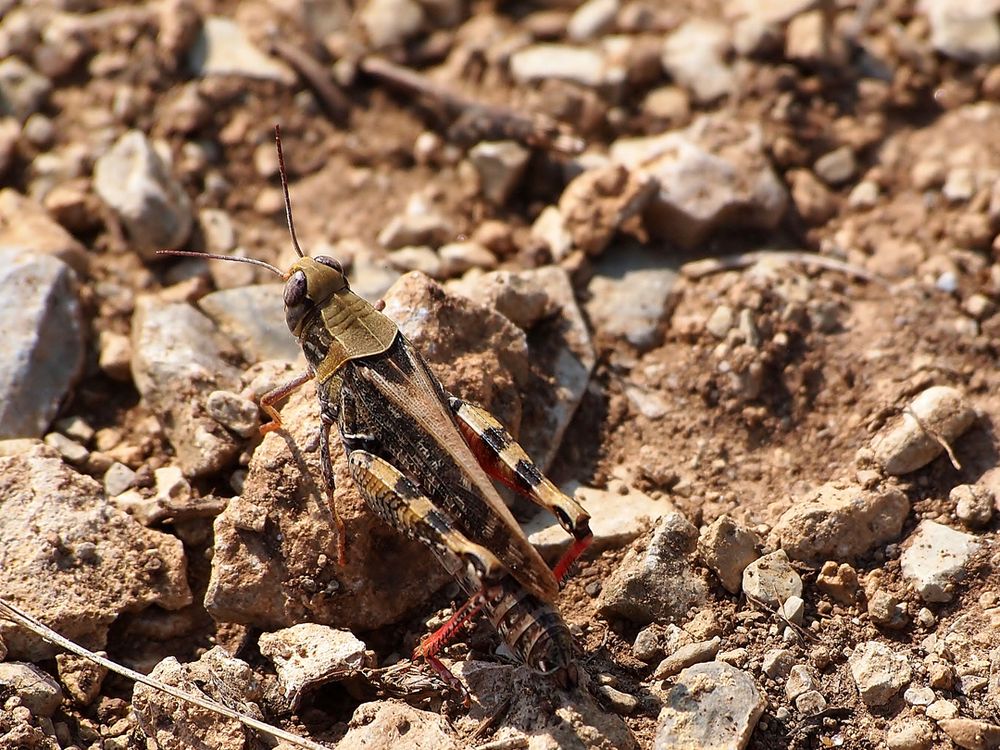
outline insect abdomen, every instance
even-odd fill
[[[497,594],[486,601],[484,605],[486,616],[514,654],[527,665],[545,674],[553,674],[564,687],[576,685],[577,675],[574,653],[574,642],[567,625],[553,605],[545,602],[529,592],[512,577],[506,576],[498,586]]]

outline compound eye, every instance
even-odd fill
[[[299,270],[292,274],[286,283],[283,295],[283,299],[285,307],[295,307],[302,304],[306,300],[307,294],[307,282],[306,277],[303,271]]]
[[[318,256],[315,258],[316,262],[331,268],[343,275],[344,271],[342,264],[339,260],[326,256]]]

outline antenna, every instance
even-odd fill
[[[233,256],[197,252],[173,250],[157,250],[156,254],[194,257],[204,259],[213,259],[245,263],[260,266],[268,269],[283,278],[287,275],[276,267],[266,262],[257,259]]]
[[[305,257],[299,245],[293,221],[288,186],[287,176],[283,154],[280,132],[280,125],[275,123],[275,140],[279,165],[279,172],[284,200],[287,224],[290,234],[293,247],[299,257]]]

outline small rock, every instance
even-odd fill
[[[781,50],[784,41],[782,29],[778,24],[772,23],[755,14],[738,19],[732,30],[733,37],[732,42],[735,52],[742,57],[767,57]]]
[[[843,146],[821,156],[815,163],[813,168],[817,176],[829,185],[836,187],[849,181],[856,174],[857,164],[853,150],[848,146]]]
[[[355,670],[364,665],[366,645],[347,630],[339,630],[315,623],[303,623],[276,632],[260,634],[259,643],[261,654],[274,663],[283,693],[293,707],[297,705],[298,699],[305,690],[351,674]]]
[[[1000,25],[997,21],[995,8],[987,4],[982,6],[946,0],[922,0],[917,7],[926,14],[931,27],[931,42],[936,50],[949,57],[969,64],[994,63],[1000,60]]]
[[[705,323],[705,329],[714,336],[719,339],[723,339],[733,327],[736,321],[735,311],[729,306],[724,304],[716,307]]]
[[[723,23],[699,18],[691,18],[665,39],[661,61],[665,71],[676,81],[690,90],[698,104],[710,104],[716,100],[731,93],[735,84],[735,75],[724,59],[730,43],[730,29]]]
[[[817,577],[816,586],[829,595],[836,601],[848,606],[854,603],[859,587],[857,572],[847,563],[838,564],[834,561],[827,561],[823,565]]]
[[[519,183],[529,161],[530,151],[515,141],[498,141],[496,142],[481,142],[470,149],[468,157],[479,176],[480,190],[487,200],[498,206],[504,205]]]
[[[787,554],[782,548],[750,563],[743,571],[742,588],[746,595],[762,602],[771,607],[776,608],[790,596],[802,597],[802,580],[791,566]]]
[[[750,676],[742,670],[720,662],[712,662],[689,667],[680,673],[673,688],[667,693],[659,716],[653,750],[669,750],[673,748],[698,748],[702,750],[719,750],[745,747],[764,709],[766,701]]]
[[[707,585],[695,572],[687,558],[695,546],[697,531],[681,514],[669,513],[661,519],[651,535],[649,545],[642,552],[637,548],[630,549],[619,567],[615,569],[604,583],[597,607],[602,614],[618,616],[642,624],[654,621],[675,621],[683,618],[692,606],[706,599]]]
[[[952,489],[949,495],[949,500],[955,504],[955,512],[958,519],[969,528],[980,528],[986,526],[991,520],[995,504],[995,498],[993,493],[989,488],[979,485],[958,485]]]
[[[844,483],[834,482],[822,486],[785,511],[774,526],[769,539],[770,543],[785,550],[792,559],[809,562],[854,560],[865,555],[877,546],[896,539],[909,512],[909,502],[904,494],[895,488],[868,490]]]
[[[376,48],[385,48],[399,45],[423,30],[426,23],[424,7],[414,0],[367,0],[359,13],[359,17],[368,37]]]
[[[0,62],[0,116],[11,115],[22,123],[43,107],[52,89],[52,83],[44,76],[35,71],[18,57],[8,56]]]
[[[728,516],[720,516],[709,526],[702,530],[698,545],[698,553],[703,561],[718,577],[724,588],[732,593],[738,593],[741,589],[743,572],[747,565],[759,557],[758,548],[760,541],[752,530],[738,523]]]
[[[591,547],[595,552],[623,547],[638,537],[667,513],[676,510],[664,500],[654,500],[638,490],[620,484],[605,490],[578,486],[571,494],[591,515],[590,525],[594,536]],[[568,546],[570,539],[551,514],[542,510],[522,526],[530,541],[548,561],[557,559]],[[622,494],[621,489],[627,490],[627,494]]]
[[[982,321],[991,316],[996,312],[997,308],[996,304],[983,294],[976,293],[969,296],[963,304],[963,308],[970,316],[979,321]]]
[[[893,425],[882,430],[871,442],[876,460],[888,474],[899,476],[912,472],[928,464],[945,450],[935,436],[951,445],[975,422],[975,412],[966,402],[962,393],[954,388],[943,386],[934,386],[922,392],[909,404]]]
[[[650,137],[618,139],[611,147],[611,158],[634,172],[648,174],[660,187],[642,213],[645,227],[655,236],[689,249],[699,246],[719,229],[749,228],[772,229],[781,221],[788,204],[788,194],[773,170],[764,151],[762,133],[758,127],[735,122],[732,118],[715,115],[703,115],[685,129]]]
[[[648,93],[642,103],[642,112],[653,120],[662,121],[666,127],[678,127],[684,124],[689,120],[691,113],[690,98],[686,90],[678,86],[667,85],[655,88]]]
[[[786,649],[773,649],[765,653],[762,662],[762,670],[764,674],[773,679],[779,679],[788,675],[795,664],[795,657],[793,653]]]
[[[574,247],[590,255],[600,254],[608,245],[620,226],[627,220],[643,211],[658,189],[657,183],[646,174],[631,172],[618,163],[605,166],[585,171],[572,180],[562,193],[559,202],[559,212],[565,228],[569,233]]]
[[[807,716],[815,716],[827,708],[827,702],[824,696],[818,690],[809,690],[796,697],[794,701],[797,711]]]
[[[473,268],[480,268],[486,270],[493,270],[497,265],[497,259],[491,252],[478,243],[471,241],[464,241],[445,244],[439,248],[438,253],[441,263],[441,275],[448,277],[460,275]]]
[[[857,209],[868,209],[877,206],[880,193],[880,188],[878,184],[871,180],[862,180],[850,192],[848,198],[848,206]]]
[[[909,620],[905,605],[901,604],[896,596],[887,591],[879,590],[872,593],[869,598],[867,608],[870,619],[878,626],[893,629],[901,629],[907,625]]]
[[[80,706],[89,706],[101,692],[103,681],[109,671],[104,667],[95,663],[88,659],[69,653],[56,654],[56,662],[59,678],[72,699]]]
[[[785,57],[790,60],[813,65],[822,63],[831,64],[845,61],[847,52],[846,47],[838,33],[827,20],[825,13],[819,9],[798,14],[790,20],[786,30]]]
[[[260,425],[259,412],[257,404],[232,392],[218,390],[210,393],[206,399],[205,406],[207,413],[220,424],[244,438],[249,438],[256,433]]]
[[[949,602],[954,596],[954,585],[965,577],[965,563],[980,548],[980,542],[976,537],[929,520],[924,520],[917,526],[900,558],[901,570],[904,577],[911,582],[922,599],[927,602]]]
[[[997,750],[1000,746],[1000,726],[988,722],[965,718],[955,718],[938,721],[938,726],[957,746],[966,750]]]
[[[781,616],[789,622],[796,625],[801,625],[804,619],[805,603],[801,597],[797,596],[789,596],[782,604],[780,610]]]
[[[710,640],[692,643],[681,647],[662,660],[654,672],[653,679],[665,679],[677,674],[686,668],[696,664],[713,660],[721,647],[721,637],[715,637]]]
[[[560,261],[566,258],[573,249],[573,239],[558,208],[552,205],[547,205],[540,213],[533,224],[531,230],[531,235],[533,239],[543,242],[555,260]]]
[[[108,497],[113,497],[119,495],[132,487],[136,479],[136,472],[120,462],[115,461],[106,471],[103,478],[105,492]]]
[[[35,717],[52,717],[61,704],[63,696],[60,686],[49,674],[32,664],[17,662],[0,662],[0,684],[10,690]]]
[[[623,339],[641,351],[647,351],[662,342],[665,327],[672,309],[679,264],[673,259],[665,259],[662,253],[637,245],[630,244],[605,253],[594,265],[594,275],[587,286],[589,297],[586,303],[586,310],[597,334],[616,340]]]
[[[131,706],[139,727],[155,748],[242,748],[245,741],[245,729],[239,721],[200,707],[151,687],[137,683],[134,690]],[[222,648],[217,646],[204,653],[198,661],[181,664],[173,657],[164,658],[150,673],[151,677],[190,694],[198,695],[225,703],[238,695],[242,712],[257,716],[263,715],[260,706],[264,694],[261,682],[246,663],[227,654]]]
[[[911,686],[904,691],[904,700],[908,705],[915,706],[927,706],[934,702],[936,698],[933,690],[928,687]]]
[[[53,220],[41,205],[10,188],[4,188],[0,193],[0,247],[6,247],[8,253],[20,248],[22,255],[51,255],[64,262],[79,274],[86,275],[89,262],[87,251],[71,234]]]
[[[941,189],[942,195],[949,201],[953,203],[961,203],[970,200],[976,192],[976,175],[972,168],[961,166],[948,171]]]
[[[89,451],[81,444],[68,438],[60,433],[49,433],[44,440],[46,444],[54,448],[58,451],[65,461],[76,466],[81,466],[86,463],[89,456]]]
[[[868,641],[857,645],[848,660],[852,675],[862,700],[867,706],[881,706],[889,702],[911,679],[911,669],[906,655],[895,651],[885,644],[874,641]]]
[[[61,403],[82,374],[84,362],[84,326],[77,294],[75,274],[66,264],[54,257],[33,254],[16,248],[0,248],[0,333],[4,354],[0,361],[0,438],[41,437],[56,414]]]
[[[595,49],[558,44],[536,44],[519,49],[510,58],[510,71],[515,80],[524,84],[531,84],[551,80],[558,80],[572,82],[584,87],[595,88],[604,84],[606,80],[606,68],[603,56]]]
[[[388,256],[388,261],[396,268],[403,272],[418,271],[436,279],[443,278],[442,267],[442,260],[434,250],[427,246],[407,246],[391,252]]]
[[[168,167],[143,133],[135,129],[122,135],[114,145],[97,159],[94,168],[94,190],[115,213],[121,221],[128,235],[131,247],[147,260],[155,259],[157,250],[182,246],[188,237],[193,223],[191,203],[184,189],[171,175]]]
[[[933,725],[929,722],[920,718],[907,717],[895,720],[889,727],[886,737],[887,746],[889,750],[930,750],[935,738]]]
[[[654,660],[664,652],[664,646],[666,638],[663,627],[654,623],[642,628],[636,636],[632,649],[633,657],[648,663]]]
[[[104,373],[116,381],[125,382],[131,380],[130,360],[132,356],[131,343],[128,337],[124,335],[105,330],[100,332],[99,341],[99,366]]]
[[[299,358],[301,352],[298,343],[290,333],[286,324],[282,299],[282,284],[263,284],[226,289],[206,295],[198,301],[198,307],[208,315],[239,351],[245,361],[255,363],[267,360],[282,360],[293,362]]]
[[[449,238],[453,233],[449,224],[442,216],[431,213],[405,213],[394,217],[378,235],[378,241],[381,246],[387,249],[397,249],[408,246],[419,245],[427,245],[436,247]]]
[[[823,183],[818,180],[811,172],[805,169],[794,169],[785,174],[791,186],[791,194],[794,204],[803,220],[812,225],[822,225],[834,216],[837,210],[836,198]]]
[[[200,77],[219,76],[235,76],[254,79],[271,80],[291,86],[296,82],[296,76],[286,65],[264,54],[254,45],[236,22],[224,17],[206,17],[201,24],[200,30],[190,50],[189,59],[190,66],[195,75]]]
[[[236,233],[229,214],[225,211],[219,209],[203,208],[198,213],[198,223],[201,230],[207,252],[218,254],[228,254],[237,247]],[[269,151],[273,152],[273,148],[268,143]]]
[[[638,708],[639,702],[638,698],[632,695],[616,689],[610,685],[602,685],[597,688],[598,694],[607,701],[613,711],[620,715],[631,715]]]
[[[583,42],[597,37],[611,30],[620,8],[620,0],[588,0],[579,6],[570,18],[567,27],[567,34],[570,39],[577,42]]]
[[[952,719],[957,717],[959,712],[958,707],[954,702],[942,699],[936,701],[926,708],[925,715],[929,718],[939,722],[943,720]]]
[[[57,431],[83,445],[89,445],[95,436],[95,430],[82,418],[78,416],[72,416],[57,421],[54,426]]]

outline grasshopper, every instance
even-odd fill
[[[380,518],[404,534],[425,543],[472,597],[451,619],[415,650],[451,685],[461,687],[435,655],[460,626],[482,609],[516,656],[541,672],[554,672],[562,684],[576,683],[572,637],[552,602],[567,571],[592,539],[587,512],[547,480],[501,424],[484,409],[447,393],[419,353],[382,311],[384,303],[373,305],[352,292],[340,262],[328,257],[310,257],[303,254],[295,234],[279,130],[274,128],[289,234],[298,258],[286,272],[260,260],[180,251],[161,252],[249,263],[267,268],[285,281],[283,300],[288,328],[301,344],[308,366],[307,371],[261,397],[260,406],[273,419],[261,428],[262,434],[282,427],[275,404],[309,380],[315,378],[321,421],[319,444],[322,472],[337,528],[339,562],[343,565],[346,533],[333,501],[334,479],[331,457],[331,428],[336,425],[348,460],[349,472],[366,503]],[[575,539],[556,566],[551,570],[525,536],[492,482],[491,477],[553,513],[562,527]]]

